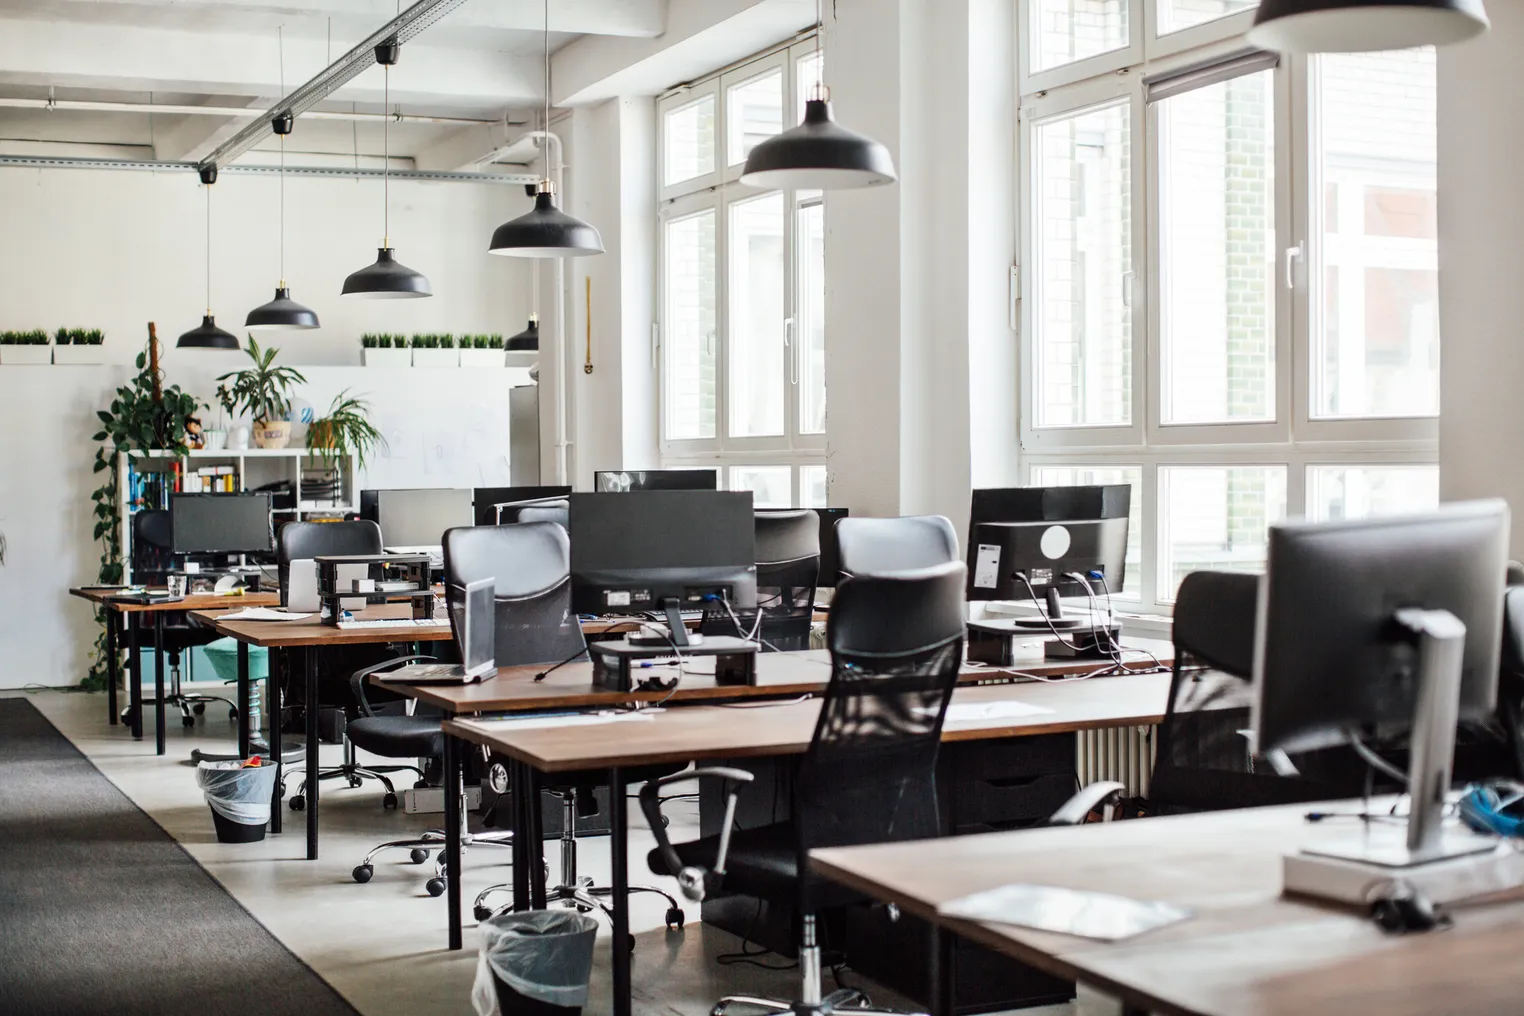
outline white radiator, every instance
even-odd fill
[[[1085,786],[1098,781],[1109,780],[1125,784],[1129,797],[1147,797],[1155,754],[1156,726],[1148,725],[1080,731],[1076,739],[1077,755],[1076,764],[1080,786]]]

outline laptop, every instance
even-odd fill
[[[462,684],[478,682],[495,675],[495,584],[493,579],[482,579],[466,585],[461,637],[463,664],[411,664],[379,675],[379,680],[389,683],[416,684]]]
[[[285,610],[295,613],[318,613],[322,605],[319,593],[317,563],[312,559],[297,559],[290,562],[285,599]],[[369,577],[369,566],[365,564],[346,564],[337,566],[336,573],[338,588],[352,587],[352,581]],[[352,611],[365,609],[367,601],[364,596],[341,599],[340,609]]]

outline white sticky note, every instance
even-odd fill
[[[974,584],[975,588],[994,588],[998,585],[1001,550],[1000,545],[979,544],[977,551]]]

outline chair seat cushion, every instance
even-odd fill
[[[440,717],[396,715],[363,717],[350,721],[346,728],[347,737],[358,748],[387,758],[416,758],[442,756],[444,743]]]
[[[793,900],[798,894],[798,863],[795,833],[791,823],[776,823],[750,830],[737,830],[732,833],[724,883],[727,890],[771,900]],[[684,865],[713,869],[718,856],[719,835],[673,845]],[[659,851],[654,848],[648,855],[648,863],[652,872],[659,875],[676,876],[677,872],[669,870]]]

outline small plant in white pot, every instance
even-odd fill
[[[505,366],[504,341],[501,335],[470,335],[461,337],[459,356],[461,366],[486,366],[501,367]]]
[[[450,334],[426,334],[414,335],[412,341],[413,365],[432,367],[455,367],[460,365],[459,351],[455,347],[455,337]]]
[[[362,352],[364,366],[393,367],[407,367],[412,365],[412,351],[408,346],[407,337],[400,335],[367,333],[362,336]]]
[[[253,367],[219,376],[218,382],[232,380],[230,395],[234,405],[246,411],[253,421],[255,442],[258,447],[268,449],[284,449],[289,442],[292,426],[290,419],[292,390],[296,383],[306,383],[305,377],[295,368],[273,364],[279,349],[272,347],[262,350],[251,335],[245,351],[253,362]]]
[[[53,363],[58,364],[81,365],[96,365],[104,363],[103,350],[104,332],[98,329],[60,328],[54,334]]]
[[[52,363],[52,349],[47,332],[41,330],[9,331],[0,332],[0,364],[11,365],[46,365]]]

